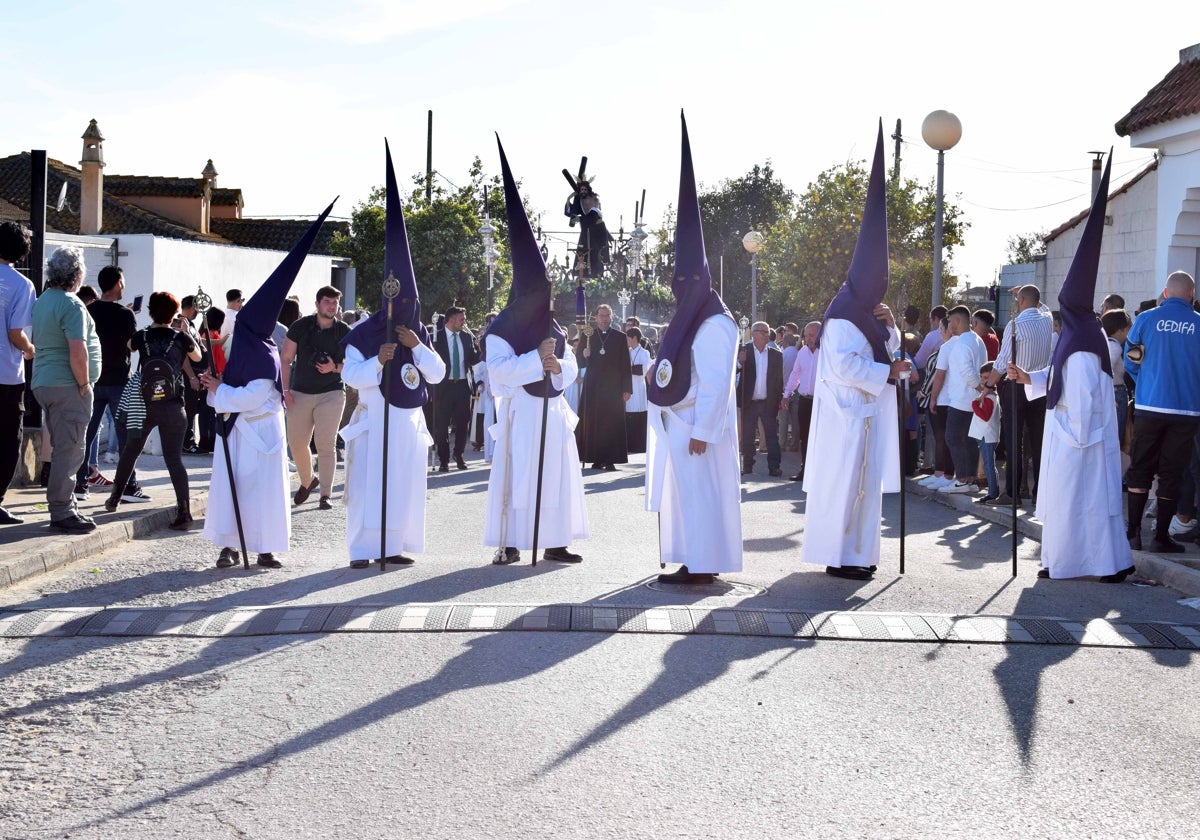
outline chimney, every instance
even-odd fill
[[[1102,165],[1105,152],[1092,150],[1087,153],[1094,156],[1092,163],[1091,203],[1095,201],[1102,177]]]
[[[84,235],[93,235],[101,232],[102,222],[103,192],[103,177],[102,170],[104,166],[102,146],[104,139],[97,125],[96,119],[92,119],[82,138],[84,142],[81,163],[82,168],[79,234]]]
[[[212,192],[216,188],[218,174],[211,159],[208,159],[205,167],[201,174],[205,183],[203,191],[200,225],[200,233],[209,235],[211,226]]]
[[[1200,60],[1200,43],[1180,50],[1180,65],[1191,61]]]

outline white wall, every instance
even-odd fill
[[[1161,287],[1161,276],[1155,270],[1158,222],[1159,169],[1148,173],[1128,190],[1110,199],[1106,214],[1112,218],[1112,224],[1104,228],[1095,297],[1096,306],[1108,294],[1116,293],[1123,297],[1130,312],[1134,311],[1140,301],[1154,298]],[[1072,228],[1062,233],[1048,244],[1045,261],[1046,281],[1043,291],[1046,303],[1052,309],[1057,308],[1058,293],[1076,253],[1086,220],[1082,220]]]
[[[1188,227],[1188,219],[1180,216],[1186,212],[1185,201],[1189,189],[1200,188],[1200,152],[1195,151],[1200,145],[1200,113],[1149,127],[1130,136],[1131,146],[1157,150],[1161,157],[1158,174],[1156,250],[1154,271],[1159,287],[1171,271],[1179,269],[1195,273],[1200,262],[1194,241],[1179,242],[1176,233]]]
[[[124,235],[119,238],[119,263],[125,271],[127,301],[139,294],[149,295],[153,291],[168,291],[181,298],[203,288],[217,306],[224,308],[226,290],[238,287],[248,299],[287,255],[283,252],[161,238],[150,235]],[[310,254],[303,264],[291,291],[300,297],[302,314],[314,311],[316,289],[331,283],[332,257]],[[148,320],[139,317],[139,325]]]

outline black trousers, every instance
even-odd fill
[[[433,434],[438,455],[441,465],[448,465],[451,453],[449,439],[449,431],[453,428],[454,438],[453,454],[456,459],[462,457],[465,448],[470,419],[470,391],[465,379],[444,381],[438,385]]]
[[[813,405],[813,397],[809,395],[797,395],[792,397],[798,401],[798,442],[802,463],[806,462],[807,456],[807,446],[811,424]]]
[[[11,385],[0,384],[0,505],[2,505],[6,491],[13,479],[20,456],[24,408],[23,397],[25,389],[25,384]]]
[[[185,417],[184,445],[196,446],[197,442],[196,418],[200,411],[201,403],[206,402],[207,391],[203,389],[192,389],[189,384],[185,384],[184,393]]]
[[[1032,476],[1028,484],[1031,495],[1036,499],[1046,408],[1045,396],[1035,400],[1027,400],[1024,386],[1006,380],[1000,391],[1002,438],[1007,448],[1011,451],[1014,431],[1017,437],[1017,452],[1009,451],[1007,456],[1005,492],[1014,498],[1019,491],[1023,476],[1023,463],[1027,456],[1031,461]],[[1026,430],[1028,434],[1029,452],[1025,451]]]
[[[146,405],[146,416],[140,437],[128,437],[121,454],[113,486],[114,494],[119,497],[127,484],[137,458],[141,453],[147,438],[154,428],[158,428],[162,452],[174,490],[177,505],[184,507],[189,503],[189,486],[187,473],[182,460],[182,451],[186,413],[182,401],[170,401]]]
[[[778,435],[778,400],[765,399],[763,400],[752,400],[742,408],[741,417],[742,423],[741,436],[742,466],[744,471],[751,471],[755,462],[757,426],[761,419],[768,453],[768,466],[771,471],[780,468],[781,452]]]
[[[1125,477],[1129,488],[1149,491],[1156,474],[1158,478],[1157,495],[1163,499],[1178,500],[1182,473],[1190,462],[1193,444],[1199,422],[1195,417],[1162,414],[1155,412],[1135,413],[1133,438],[1131,444],[1131,462]]]

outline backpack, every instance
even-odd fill
[[[140,370],[141,377],[140,388],[143,399],[147,404],[163,402],[176,399],[181,394],[178,383],[180,372],[170,360],[169,354],[174,342],[174,334],[165,340],[157,339],[152,341],[147,332],[145,342],[145,349]]]

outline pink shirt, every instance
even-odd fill
[[[784,389],[784,397],[795,392],[804,396],[812,396],[814,392],[817,363],[817,352],[812,350],[805,346],[798,351],[795,362]]]

